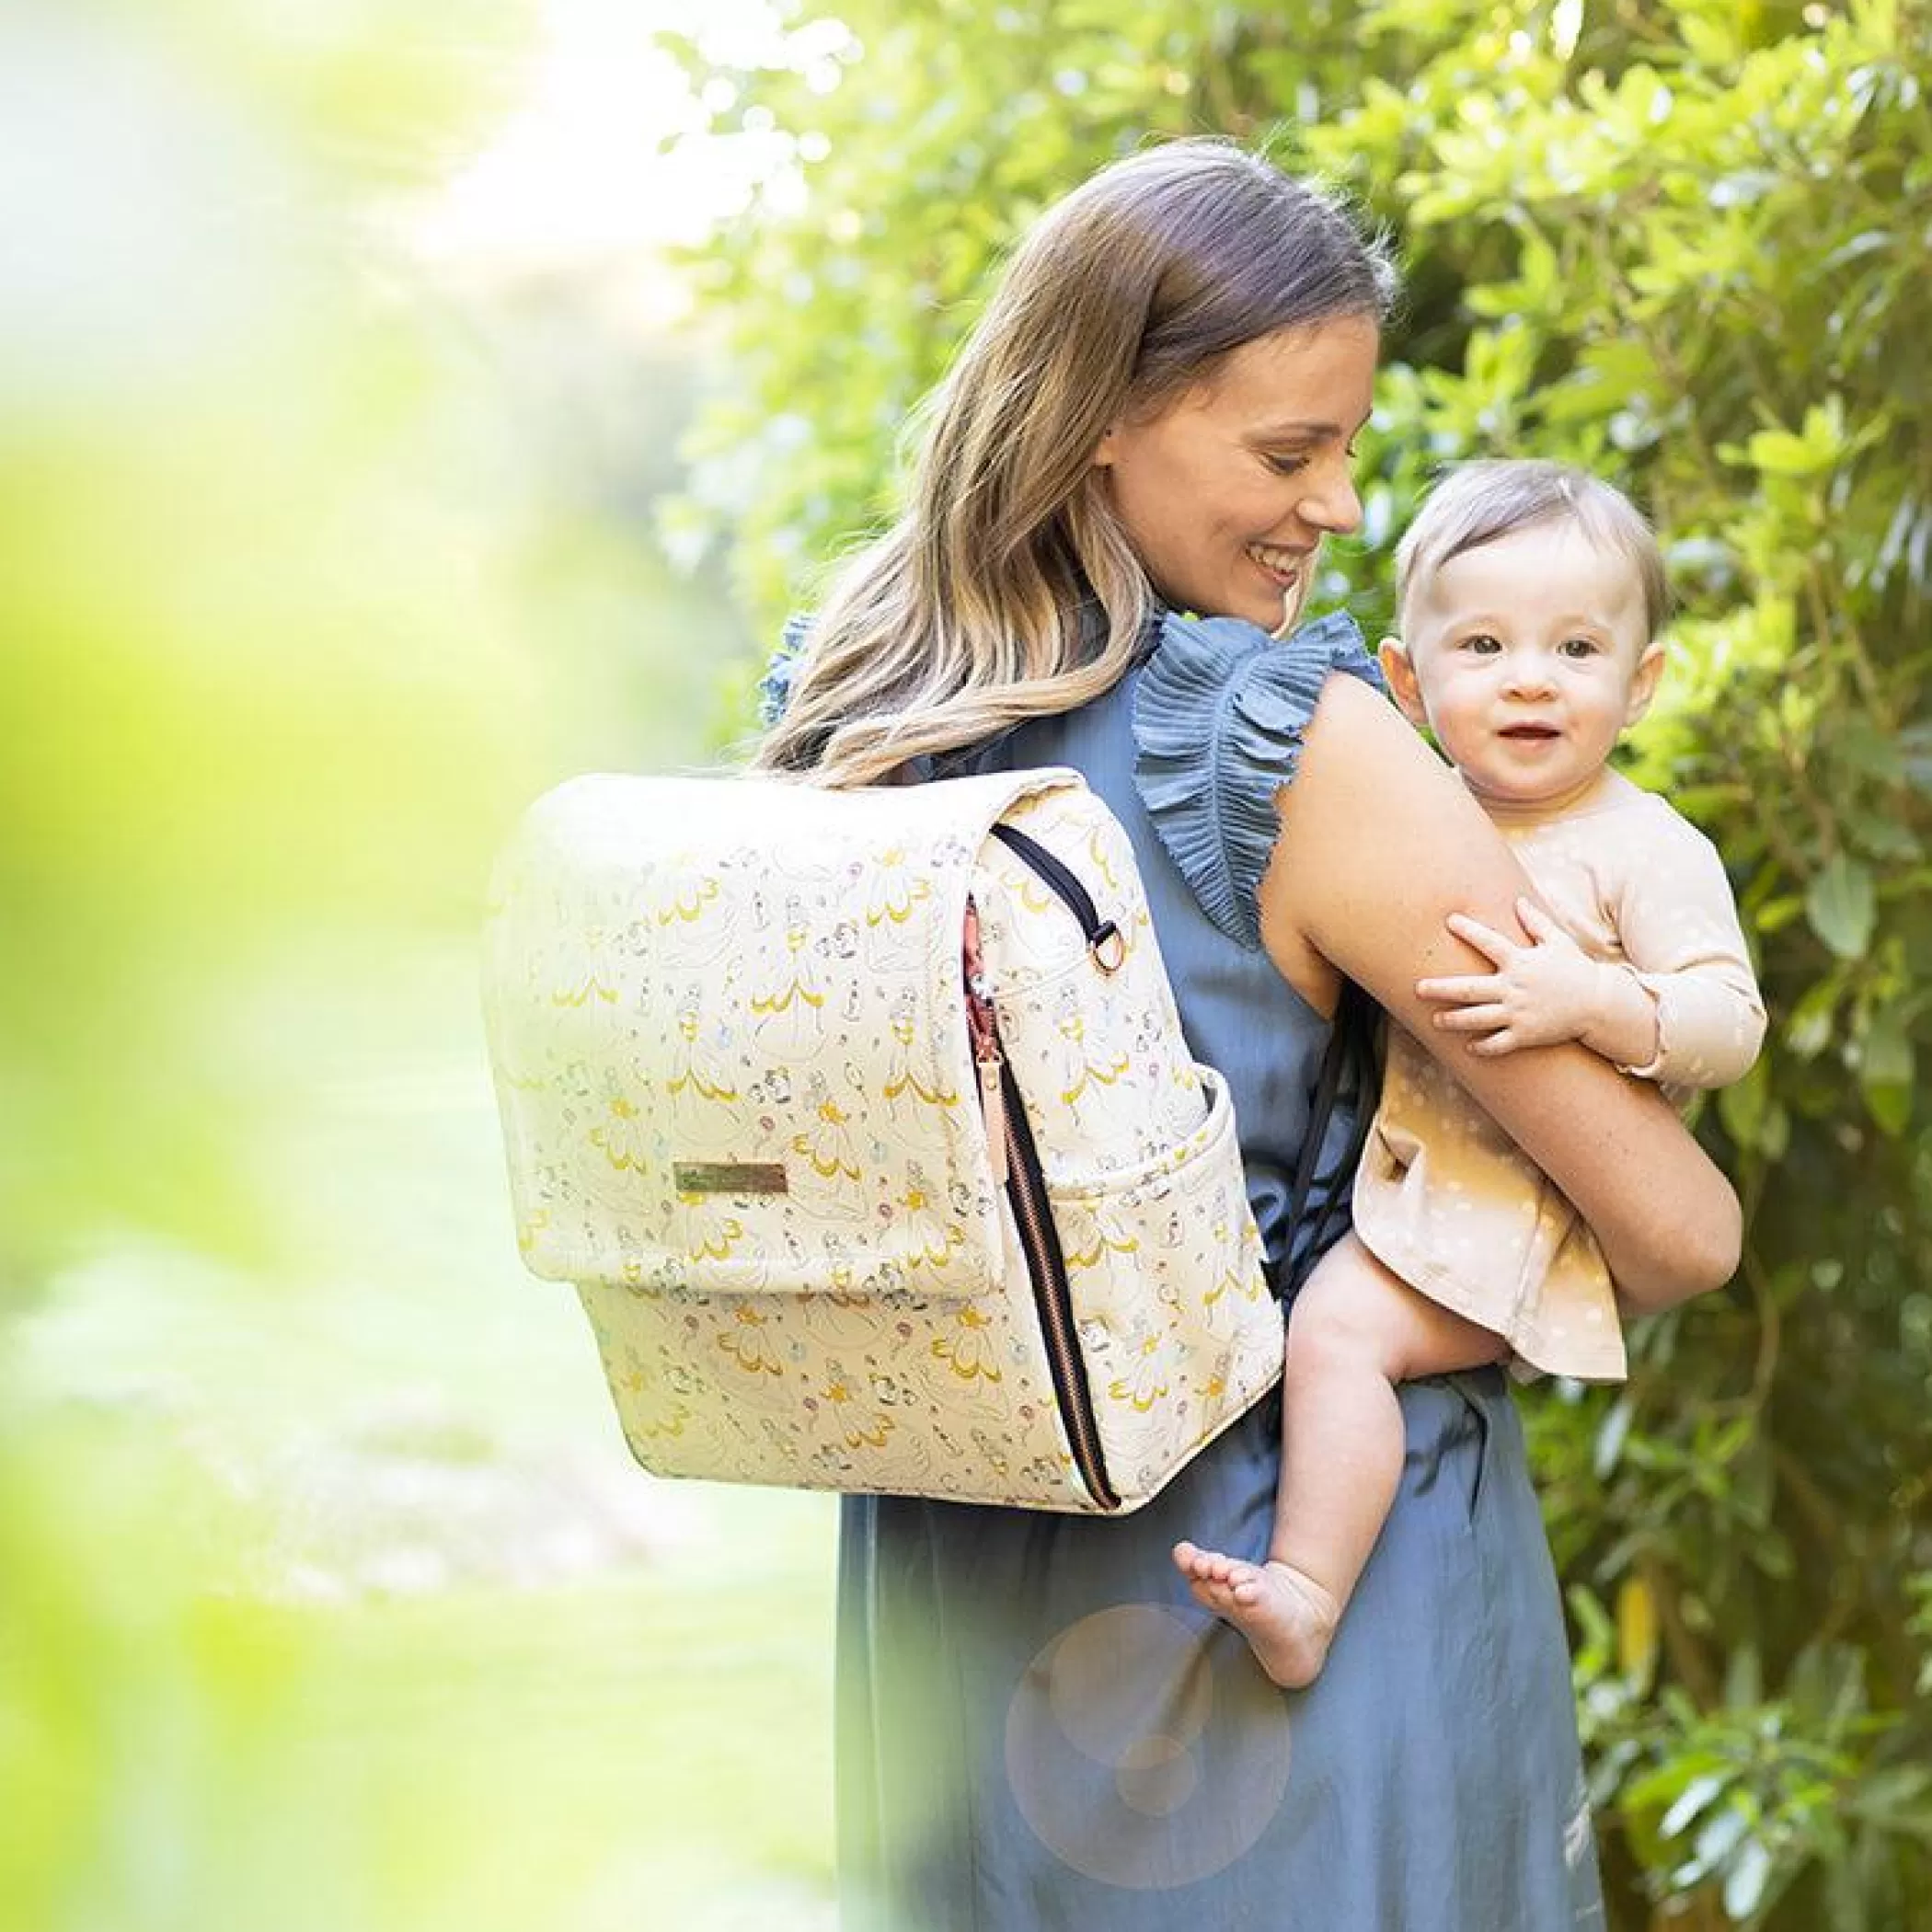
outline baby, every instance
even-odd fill
[[[1727,879],[1714,847],[1665,803],[1608,767],[1617,736],[1647,709],[1662,670],[1666,576],[1653,535],[1630,501],[1604,482],[1557,463],[1512,459],[1464,465],[1432,492],[1397,552],[1399,638],[1384,641],[1380,660],[1397,705],[1427,728],[1514,848],[1544,903],[1519,903],[1526,946],[1459,914],[1450,926],[1489,961],[1490,972],[1420,982],[1439,1028],[1465,1036],[1478,1055],[1574,1040],[1673,1095],[1736,1081],[1755,1059],[1765,1021]],[[1621,1380],[1626,1367],[1614,1288],[1594,1239],[1562,1196],[1410,1038],[1391,1028],[1382,1098],[1354,1184],[1352,1233],[1324,1256],[1292,1305],[1283,1378],[1283,1475],[1267,1559],[1259,1565],[1181,1542],[1173,1554],[1196,1599],[1241,1629],[1271,1679],[1292,1689],[1315,1678],[1395,1496],[1405,1450],[1397,1383],[1489,1363],[1598,1381]]]

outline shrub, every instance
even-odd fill
[[[1747,1255],[1729,1293],[1639,1329],[1626,1388],[1530,1397],[1533,1443],[1574,1625],[1578,1692],[1616,1922],[1902,1929],[1932,1886],[1932,1162],[1920,1058],[1932,1012],[1927,597],[1932,580],[1931,153],[1926,99],[1932,24],[1915,0],[1736,8],[1724,0],[1567,1],[1518,10],[1459,0],[1271,8],[1186,3],[1140,17],[1094,6],[862,5],[841,8],[845,29],[798,24],[780,67],[734,73],[726,125],[780,130],[811,196],[775,191],[702,264],[730,338],[731,396],[704,424],[676,530],[689,550],[729,539],[744,596],[771,625],[836,539],[874,523],[891,498],[893,440],[969,319],[992,259],[1048,198],[1145,136],[1213,126],[1336,178],[1397,232],[1411,282],[1365,447],[1367,528],[1331,558],[1329,592],[1374,626],[1388,613],[1388,548],[1434,469],[1457,456],[1513,451],[1572,457],[1626,484],[1658,523],[1679,604],[1664,694],[1632,746],[1632,770],[1708,829],[1731,864],[1774,1020],[1761,1065],[1699,1121],[1746,1200]]]

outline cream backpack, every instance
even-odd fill
[[[583,776],[536,801],[499,865],[487,943],[486,1010],[521,1252],[533,1272],[577,1286],[631,1450],[659,1474],[1112,1513],[1135,1509],[1270,1387],[1281,1372],[1282,1318],[1265,1281],[1225,1086],[1188,1052],[1126,832],[1074,771],[1052,769],[845,791],[753,777]]]

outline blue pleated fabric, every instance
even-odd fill
[[[1260,946],[1257,886],[1273,848],[1278,822],[1275,794],[1298,770],[1302,739],[1327,676],[1340,671],[1383,687],[1352,619],[1336,613],[1305,627],[1285,648],[1240,619],[1165,616],[1159,624],[1154,651],[1134,684],[1132,707],[1135,788],[1154,828],[1206,916],[1221,931],[1249,950]]]
[[[1308,1928],[1308,1932],[1562,1932],[1603,1924],[1557,1591],[1514,1409],[1498,1372],[1417,1383],[1402,1391],[1409,1444],[1398,1499],[1318,1683],[1293,1695],[1270,1685],[1237,1635],[1192,1604],[1169,1558],[1181,1536],[1258,1558],[1265,1552],[1279,1471],[1277,1403],[1263,1403],[1136,1515],[1103,1520],[900,1499],[846,1499],[841,1524],[837,1755],[841,1903],[847,1932],[1218,1932],[1226,1927]],[[1257,1217],[1271,1256],[1295,1248],[1286,1206],[1328,1025],[1280,976],[1259,946],[1255,891],[1273,845],[1276,793],[1294,778],[1302,736],[1328,675],[1376,676],[1351,621],[1329,616],[1279,642],[1236,620],[1165,616],[1129,677],[1092,706],[1014,729],[968,761],[978,769],[1072,765],[1118,812],[1134,842],[1190,1044],[1230,1081]]]

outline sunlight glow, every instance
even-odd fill
[[[726,62],[769,62],[786,44],[784,31],[765,0],[544,0],[545,43],[521,105],[493,141],[457,173],[433,202],[414,212],[408,224],[418,250],[447,266],[485,272],[541,271],[633,255],[656,255],[663,244],[694,243],[744,207],[757,185],[788,160],[790,144],[774,130],[706,137],[707,111],[730,108],[730,82],[719,77],[695,98],[675,61],[652,41],[664,29],[697,35]]]

